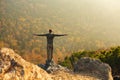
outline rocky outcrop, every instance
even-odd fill
[[[113,80],[111,72],[111,68],[108,64],[104,63],[103,64],[100,60],[92,59],[87,57],[83,57],[85,58],[82,58],[75,64],[74,69],[75,72],[88,74],[92,76],[93,75],[97,77],[101,80]]]
[[[46,69],[47,71],[51,71],[52,73],[49,74],[44,70],[37,65],[35,65],[29,62],[25,61],[22,57],[15,53],[12,49],[6,48],[2,48],[0,51],[0,80],[101,80],[100,78],[93,75],[92,76],[87,74],[88,73],[82,74],[83,73],[77,74],[75,74],[75,73],[71,71],[71,72],[65,68],[56,64],[56,65],[54,64],[53,66],[53,64],[47,67]],[[42,65],[43,68],[46,66]],[[76,68],[79,70],[80,70],[80,68]]]
[[[54,61],[50,62],[49,63],[48,65],[46,60],[46,64],[38,64],[39,68],[40,67],[49,73],[54,73],[54,72],[59,70],[64,71],[65,71],[69,72],[70,70],[65,67],[62,67],[62,66],[55,63]]]
[[[13,50],[6,48],[4,48],[0,50],[0,79],[7,80],[52,80],[50,76],[49,76],[47,72],[38,67],[38,66],[28,62],[21,58],[21,56],[20,56],[16,54],[15,54]]]

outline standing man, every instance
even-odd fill
[[[53,41],[54,37],[65,36],[67,35],[65,34],[53,34],[51,29],[49,29],[49,33],[45,34],[33,34],[36,36],[46,36],[47,40],[47,60],[48,64],[52,61],[53,57]]]

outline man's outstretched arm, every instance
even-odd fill
[[[54,34],[54,36],[67,36],[67,34]]]
[[[46,36],[46,34],[32,34],[35,36]]]

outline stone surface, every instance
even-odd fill
[[[0,79],[7,80],[14,80],[12,79],[17,80],[38,80],[36,79],[41,80],[52,80],[50,76],[49,76],[47,72],[38,67],[38,66],[28,62],[21,58],[22,57],[14,53],[14,51],[10,49],[6,48],[2,48],[0,52]]]
[[[38,64],[38,66],[45,70],[49,73],[54,73],[56,71],[60,70],[67,71],[71,71],[65,67],[62,67],[62,66],[55,63],[54,61],[50,62],[46,61],[46,64]]]
[[[92,59],[87,57],[83,57],[85,58],[82,58],[75,64],[74,69],[75,72],[89,74],[92,76],[93,75],[100,78],[100,80],[113,80],[112,73],[111,72],[111,68],[108,64],[104,63],[103,64],[100,60]]]
[[[44,70],[37,65],[35,65],[29,62],[25,61],[22,57],[15,53],[12,49],[7,48],[4,48],[0,49],[0,80],[101,80],[100,78],[93,75],[92,76],[87,74],[88,73],[84,74],[81,73],[77,74],[73,73],[75,72],[70,71],[63,67],[54,63],[54,64],[49,65],[46,69],[47,70],[45,71],[46,70]],[[49,71],[50,71],[50,73],[49,75],[46,71]],[[44,69],[45,65],[44,65],[39,65],[42,66]]]

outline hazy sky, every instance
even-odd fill
[[[80,22],[80,26],[78,27],[84,26],[86,30],[89,26],[90,31],[88,31],[88,35],[91,37],[93,36],[89,35],[90,33],[94,31],[94,34],[97,38],[97,36],[101,36],[101,32],[104,32],[104,34],[103,34],[105,39],[108,40],[106,39],[113,41],[111,40],[118,42],[120,41],[120,35],[119,37],[120,27],[120,0],[73,0],[75,1],[71,0],[61,0],[64,1],[64,5],[67,5],[68,11],[69,14],[73,13],[72,17],[75,16],[74,20],[73,21],[77,19],[78,19],[78,22],[73,23],[73,24],[77,23],[79,24]],[[81,31],[78,29],[74,30],[77,31]],[[98,34],[96,34],[97,32],[98,30]]]
[[[120,25],[120,4],[119,6],[120,2],[119,0],[82,0],[78,3],[76,3],[78,7],[79,5],[80,12],[83,13],[81,12],[85,13],[85,11],[89,13],[86,15],[91,16],[92,14],[92,19],[96,18],[96,23],[99,22],[101,22],[98,24],[102,24],[103,23],[105,28],[105,25],[107,27],[111,27],[109,26],[116,27],[118,28]],[[81,4],[82,6],[80,10],[80,6]],[[81,11],[82,8],[84,10]],[[80,2],[80,5],[79,4]]]

